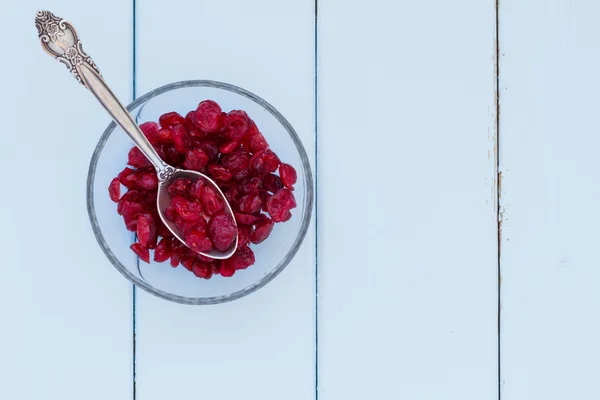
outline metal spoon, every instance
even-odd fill
[[[183,178],[195,181],[201,178],[211,185],[220,196],[225,205],[225,211],[235,223],[235,219],[231,207],[226,198],[216,183],[206,175],[195,171],[174,168],[163,161],[138,127],[133,118],[116,97],[103,79],[98,68],[90,57],[84,52],[76,31],[72,25],[48,11],[37,11],[35,21],[36,28],[44,50],[60,62],[65,64],[76,80],[90,90],[101,104],[130,137],[134,143],[155,167],[159,181],[158,188],[157,205],[159,216],[175,237],[185,244],[183,236],[175,224],[164,216],[164,212],[171,202],[171,197],[167,189],[176,178]],[[214,248],[209,252],[200,254],[215,259],[227,259],[235,253],[238,245],[238,237],[227,251],[220,251]]]

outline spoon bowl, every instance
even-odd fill
[[[160,218],[178,240],[185,243],[184,235],[180,231],[174,222],[165,217],[165,209],[171,204],[172,198],[168,190],[169,186],[177,179],[183,178],[194,182],[200,179],[204,179],[205,183],[211,185],[212,187],[223,200],[225,205],[225,212],[230,215],[235,225],[235,219],[233,215],[233,211],[230,206],[221,190],[216,183],[205,175],[196,171],[175,169],[173,173],[166,179],[159,183],[157,201],[157,206]],[[221,251],[213,247],[209,252],[199,254],[201,254],[218,260],[230,258],[235,252],[238,246],[238,238],[236,234],[235,242],[225,251]]]

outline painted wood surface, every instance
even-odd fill
[[[598,23],[600,3],[592,1],[527,1],[502,0],[500,11],[500,95],[501,115],[500,166],[502,174],[501,210],[502,220],[502,318],[501,322],[502,398],[507,400],[560,399],[600,399],[600,389],[596,383],[599,374],[600,298],[597,283],[600,279],[600,264],[598,260],[600,211],[597,205],[600,194],[600,180],[596,171],[600,138],[597,125],[600,84],[600,27]]]
[[[0,168],[6,171],[0,196],[2,272],[0,299],[0,399],[231,399],[381,399],[550,400],[597,398],[598,319],[600,266],[595,258],[600,218],[595,202],[600,193],[594,162],[599,140],[593,119],[599,104],[600,5],[590,0],[499,1],[499,37],[496,41],[496,0],[397,2],[378,0],[370,3],[335,0],[311,1],[106,1],[97,9],[69,0],[50,5],[28,2],[0,6],[8,30],[21,40],[6,41],[7,61],[0,64],[0,118],[3,122]],[[41,52],[32,22],[36,7],[47,7],[75,24],[87,49],[124,102],[166,83],[187,79],[215,79],[244,87],[271,102],[297,129],[317,174],[317,216],[300,251],[286,271],[260,291],[232,303],[202,308],[172,304],[133,289],[113,268],[97,246],[86,215],[85,182],[89,157],[109,118],[60,65]],[[498,268],[501,273],[500,337],[498,333]]]
[[[70,75],[64,66],[43,53],[34,24],[36,8],[44,5],[30,0],[16,4],[4,2],[0,6],[4,31],[3,57],[0,66],[0,118],[2,125],[0,152],[0,168],[3,172],[0,200],[0,268],[2,272],[0,280],[0,399],[72,399],[123,400],[132,398],[132,286],[107,261],[96,242],[87,217],[85,189],[88,164],[97,141],[111,119]],[[90,8],[72,0],[66,0],[52,5],[51,11],[75,23],[85,47],[98,62],[104,76],[122,99],[130,101],[132,84],[132,11],[129,4],[115,0],[104,1],[102,7]]]
[[[357,399],[461,399],[485,400],[497,398],[497,242],[495,161],[495,1],[444,1],[392,2],[380,0],[368,3],[330,0],[319,2],[319,93],[318,134],[319,138],[318,315],[320,400]]]
[[[231,303],[207,307],[190,307],[166,303],[138,290],[136,326],[136,392],[139,399],[149,400],[171,398],[182,400],[203,398],[224,399],[305,400],[315,398],[315,228],[311,227],[302,247],[285,271],[272,282],[254,294]],[[277,0],[198,2],[175,0],[167,2],[139,1],[137,12],[137,91],[141,94],[163,84],[186,79],[209,79],[228,82],[249,90],[264,98],[280,111],[296,129],[313,163],[315,136],[314,93],[314,3],[304,1],[283,2]]]

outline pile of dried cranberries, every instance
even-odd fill
[[[158,215],[156,204],[158,181],[154,168],[136,146],[128,153],[128,166],[111,181],[108,189],[110,198],[118,203],[117,210],[124,220],[127,229],[137,233],[138,241],[130,247],[140,259],[149,263],[152,249],[154,262],[169,262],[173,268],[181,264],[200,278],[209,279],[216,273],[228,278],[238,270],[247,268],[256,262],[250,244],[258,245],[270,236],[275,223],[288,221],[291,217],[291,210],[297,206],[292,192],[297,179],[296,171],[292,166],[281,162],[255,124],[244,111],[236,110],[226,113],[214,101],[204,100],[184,117],[175,112],[162,115],[157,123],[147,122],[139,126],[163,160],[175,167],[202,172],[214,180],[226,197],[234,212],[237,228],[228,215],[223,212],[224,205],[216,191],[202,180],[194,182],[178,178],[168,187],[173,201],[165,212],[167,218],[175,222],[186,238],[186,243],[196,251],[206,252],[213,248],[225,251],[238,237],[238,251],[228,260],[216,260],[200,255],[174,238]],[[121,185],[128,189],[121,197]]]

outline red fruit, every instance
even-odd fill
[[[163,114],[159,118],[159,123],[162,128],[170,129],[176,125],[185,123],[185,119],[179,114],[176,112],[171,112]]]
[[[234,243],[238,233],[234,222],[231,217],[225,214],[217,214],[211,218],[208,224],[208,235],[217,249],[221,251],[225,251]]]
[[[174,196],[172,200],[172,204],[176,213],[184,220],[189,221],[195,221],[202,217],[202,209],[200,203],[196,201],[193,202],[188,200],[182,196]]]
[[[260,132],[254,123],[252,122],[248,131],[244,142],[247,149],[254,154],[259,152],[268,148],[269,146],[265,138]]]
[[[252,193],[257,191],[261,188],[263,184],[263,180],[262,179],[258,177],[253,177],[255,178],[252,178],[238,187],[241,194],[247,194]]]
[[[208,279],[212,277],[213,273],[213,269],[212,264],[203,262],[198,260],[197,260],[193,263],[192,267],[192,271],[195,276],[199,278]]]
[[[157,139],[158,135],[159,127],[155,122],[146,122],[139,125],[140,129],[145,136],[150,142],[151,143],[155,143]]]
[[[268,174],[263,177],[263,188],[272,193],[276,192],[283,187],[283,184],[279,176],[272,174]]]
[[[243,181],[250,177],[251,176],[251,172],[249,169],[245,169],[234,173],[233,178],[236,181]]]
[[[237,172],[242,170],[246,170],[249,166],[250,162],[250,156],[247,152],[243,151],[238,151],[228,154],[222,157],[220,162],[222,166],[232,172]]]
[[[283,218],[281,222],[287,222],[290,218],[291,220],[292,215],[290,211],[289,210],[285,213],[284,214]]]
[[[219,145],[213,140],[205,140],[207,141],[196,142],[195,147],[202,150],[208,157],[211,162],[217,161],[219,156]]]
[[[216,102],[209,100],[204,100],[197,106],[194,123],[202,131],[208,133],[215,133],[220,131],[225,125],[227,116],[222,111],[220,107]]]
[[[230,141],[232,142],[227,142],[221,145],[219,151],[223,154],[227,154],[231,153],[237,149],[240,145],[240,142],[234,141]]]
[[[240,210],[244,213],[252,214],[260,211],[264,203],[264,195],[260,192],[255,192],[250,194],[243,196],[239,201],[238,205]]]
[[[118,178],[114,178],[111,182],[108,189],[110,199],[115,202],[118,203],[121,195],[120,194],[120,182]]]
[[[172,143],[172,131],[169,129],[160,129],[157,134],[156,143],[158,143],[167,144]]]
[[[270,149],[266,149],[257,153],[252,157],[251,162],[251,166],[257,173],[262,174],[272,173],[276,171],[280,164],[280,160],[274,152]]]
[[[193,229],[186,237],[186,245],[194,251],[197,252],[207,252],[211,250],[213,246],[210,240],[207,236],[205,231],[196,229]]]
[[[274,222],[284,222],[284,220],[289,219],[288,215],[289,210],[296,207],[296,202],[292,193],[286,188],[281,189],[266,201],[267,210]]]
[[[279,173],[283,184],[287,189],[292,190],[294,189],[293,185],[297,182],[297,173],[293,166],[283,163],[279,166]]]
[[[173,127],[171,131],[172,131],[172,136],[174,145],[177,152],[181,154],[185,154],[190,146],[190,138],[186,129],[184,125],[179,124]]]
[[[206,229],[206,222],[203,217],[195,221],[186,221],[180,217],[175,218],[175,224],[178,230],[186,237],[191,231],[195,229],[204,230]]]
[[[158,244],[154,252],[154,261],[159,262],[164,262],[168,260],[172,256],[172,252],[171,247],[172,239],[162,238]]]
[[[268,219],[259,225],[257,225],[251,234],[250,238],[251,242],[255,244],[259,244],[263,242],[270,235],[272,231],[274,226],[274,222],[270,219],[266,218]]]
[[[231,263],[235,270],[247,269],[247,268],[255,263],[255,256],[252,250],[247,246],[240,246],[237,250],[232,257],[227,260],[226,259],[227,263]]]
[[[146,157],[136,146],[130,149],[128,156],[128,165],[138,168],[145,168],[152,167],[152,165]]]
[[[224,206],[223,200],[217,192],[210,185],[205,185],[202,191],[202,194],[200,200],[205,213],[210,216],[214,215],[214,214],[223,210]]]
[[[158,185],[158,179],[157,175],[153,172],[144,173],[140,173],[136,171],[137,172],[133,175],[136,179],[136,183],[137,187],[143,189],[148,190],[152,190],[157,189]]]
[[[211,263],[215,261],[213,258],[205,256],[201,254],[196,254],[196,258],[200,260],[201,261],[208,263]]]
[[[119,204],[121,205],[120,209],[120,213],[123,217],[126,223],[127,224],[134,229],[128,229],[131,230],[135,230],[136,225],[132,225],[134,220],[137,225],[137,216],[141,213],[145,211],[142,205],[136,202],[125,200],[125,202],[122,197]]]
[[[252,229],[250,226],[243,226],[238,225],[238,246],[243,246],[249,243]]]
[[[195,257],[193,256],[187,255],[181,257],[180,261],[183,266],[190,271],[192,271],[193,265],[195,261]]]
[[[204,188],[205,184],[205,182],[203,178],[198,178],[189,189],[189,194],[193,199],[197,199],[200,200],[201,198],[202,192]]]
[[[183,178],[178,178],[169,186],[168,191],[171,196],[180,195],[184,196],[188,194],[188,192],[192,186],[192,184],[191,180]]]
[[[180,257],[179,253],[175,252],[171,255],[170,261],[170,265],[174,268],[176,268],[180,263]]]
[[[222,277],[230,277],[234,275],[236,270],[232,263],[228,262],[221,262],[221,265],[219,271]],[[223,260],[226,261],[228,260]]]
[[[237,223],[239,224],[246,225],[253,225],[261,221],[261,217],[259,217],[255,215],[243,213],[234,213],[235,218]]]
[[[135,187],[135,182],[132,177],[131,180],[129,177],[135,173],[134,169],[126,168],[120,172],[117,176],[117,177],[121,184],[122,184],[129,189]]]
[[[214,164],[210,164],[208,167],[208,171],[212,178],[219,181],[227,181],[231,179],[232,177],[232,173],[223,167],[219,165]]]
[[[139,242],[146,247],[150,247],[149,245],[156,236],[157,232],[155,224],[153,219],[151,215],[146,213],[138,215],[137,220],[137,234]]]
[[[187,169],[196,171],[203,172],[209,161],[209,157],[207,155],[203,150],[199,149],[187,150],[184,166]]]
[[[230,140],[235,141],[240,141],[244,137],[250,126],[250,119],[247,114],[243,111],[239,110],[234,110],[227,114],[227,125],[225,129],[225,134]]]
[[[164,215],[168,220],[172,221],[175,221],[177,217],[177,214],[172,204],[172,203],[164,209]]]
[[[130,246],[130,247],[133,252],[139,257],[139,259],[147,263],[150,263],[150,259],[149,250],[140,243],[135,243]]]

